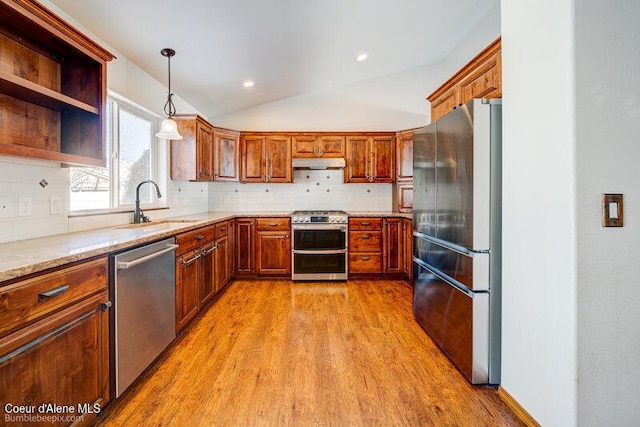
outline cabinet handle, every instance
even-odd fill
[[[112,305],[113,305],[111,301],[108,301],[100,305],[100,307],[101,311],[105,311],[112,307]]]
[[[372,223],[368,222],[361,222],[361,225],[364,226],[368,226]]]
[[[39,293],[38,297],[38,301],[41,302],[44,300],[48,298],[52,298],[60,295],[64,293],[68,290],[69,286],[70,285],[66,284],[64,285],[63,285],[45,292]]]
[[[183,266],[187,265],[195,261],[201,257],[203,255],[200,253],[199,253],[192,258],[187,260],[185,260],[183,256],[182,261]]]
[[[221,227],[221,231],[225,231],[228,229],[225,227]]]
[[[197,237],[196,235],[196,240],[200,241],[204,239],[204,235],[198,235]]]
[[[361,260],[366,261],[370,260],[370,257],[361,257]]]
[[[361,238],[366,240],[370,239],[371,236],[369,235],[364,235],[362,236],[361,237]]]
[[[270,223],[269,226],[273,226],[271,227],[276,226],[279,224],[275,223]]]

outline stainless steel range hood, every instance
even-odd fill
[[[344,158],[293,158],[293,169],[310,169],[314,170],[335,169],[344,169],[346,163]]]

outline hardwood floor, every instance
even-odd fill
[[[501,401],[495,389],[471,387],[415,322],[411,312],[411,287],[400,281],[363,281],[316,283],[296,283],[288,281],[235,281],[204,315],[195,321],[157,363],[120,399],[109,406],[99,417],[100,425],[209,425],[224,426],[283,425],[308,426],[408,425],[504,426],[521,425]]]

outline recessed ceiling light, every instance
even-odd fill
[[[243,82],[243,87],[249,89],[247,88],[251,88],[255,86],[255,82],[251,80],[247,80]]]
[[[364,53],[364,52],[359,54],[355,57],[355,61],[360,62],[365,61],[368,57],[368,53]]]

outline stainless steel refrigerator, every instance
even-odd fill
[[[413,313],[420,325],[472,384],[496,384],[500,383],[501,259],[501,141],[502,107],[499,100],[473,100],[418,131],[414,134],[414,280]]]

